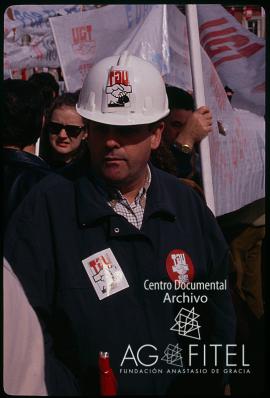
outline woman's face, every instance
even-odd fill
[[[55,109],[52,114],[50,122],[52,122],[51,126],[55,123],[62,125],[62,128],[58,126],[58,129],[50,128],[50,123],[48,126],[49,140],[52,147],[58,154],[62,154],[66,159],[66,161],[70,161],[76,152],[80,145],[82,140],[84,140],[87,136],[87,131],[78,129],[79,133],[76,137],[68,134],[68,126],[72,126],[83,127],[84,125],[82,117],[76,111],[75,107],[71,106],[64,105],[59,108]],[[67,126],[67,132],[64,127]]]

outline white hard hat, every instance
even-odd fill
[[[84,81],[76,108],[78,113],[85,118],[101,123],[113,125],[134,125],[151,123],[159,120],[168,115],[169,111],[168,105],[168,101],[164,82],[159,72],[152,64],[141,59],[135,56],[129,55],[126,50],[121,56],[111,56],[103,59],[94,65],[89,71]]]

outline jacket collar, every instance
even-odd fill
[[[88,176],[80,177],[75,183],[76,206],[77,210],[79,224],[83,226],[91,225],[103,218],[108,217],[119,217],[107,203],[109,199],[105,183],[90,172]],[[161,181],[163,176],[162,172],[150,164],[150,166],[152,177],[151,183],[147,193],[147,198],[144,219],[151,217],[158,214],[161,216],[174,220],[175,218],[175,211],[169,197],[167,192],[161,184]]]
[[[3,148],[3,153],[2,151],[4,164],[11,163],[21,163],[28,164],[32,166],[37,166],[41,167],[42,166],[47,169],[48,168],[49,170],[49,167],[45,161],[41,158],[40,157],[25,151],[15,149],[7,148]]]
[[[115,216],[116,214],[113,210],[107,203],[108,195],[104,186],[103,183],[96,179],[93,175],[89,174],[88,176],[84,176],[75,181],[75,196],[78,219],[80,225],[85,226],[93,224],[100,219],[110,216]]]
[[[150,164],[150,167],[152,176],[152,180],[148,191],[145,211],[144,218],[145,219],[152,217],[154,215],[161,214],[159,215],[174,220],[176,215],[175,208],[172,203],[172,199],[168,189],[167,183],[166,179],[163,184],[162,182],[166,175],[162,171]]]

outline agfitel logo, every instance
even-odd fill
[[[170,329],[170,330],[177,331],[179,335],[196,339],[200,340],[200,327],[198,323],[197,318],[200,316],[194,312],[194,306],[190,311],[184,308],[181,308],[179,312],[175,318],[175,323]]]
[[[158,348],[151,344],[145,344],[134,350],[130,343],[127,347],[120,365],[120,373],[163,373],[163,369],[152,369],[138,371],[138,367],[149,368],[153,367],[157,364],[159,360],[164,361],[169,365],[174,367],[183,368],[183,365],[189,369],[183,369],[182,373],[208,373],[207,367],[209,359],[214,368],[210,369],[212,373],[219,373],[219,362],[221,353],[225,358],[222,360],[224,373],[250,373],[250,364],[246,362],[245,355],[245,345],[243,344],[241,348],[241,353],[235,351],[238,344],[189,344],[184,353],[182,348],[177,344],[168,344],[160,357],[158,352]],[[194,312],[194,306],[190,311],[182,307],[175,318],[175,324],[169,329],[175,331],[181,336],[188,337],[194,339],[200,340],[199,325],[197,319],[200,316]],[[198,368],[198,359],[200,368],[192,369],[195,363]],[[136,367],[135,369],[129,369],[132,365]],[[128,366],[128,369],[123,369],[124,366]],[[243,368],[235,368],[240,365]],[[238,355],[241,356],[239,361]],[[171,372],[168,369],[167,373]]]
[[[181,353],[182,349],[176,344],[175,346],[171,344],[169,344],[165,350],[164,352],[164,356],[160,359],[166,362],[167,364],[176,366],[181,367],[183,367],[183,363],[182,358],[183,360]]]
[[[159,360],[165,361],[169,365],[183,368],[183,366],[190,368],[192,374],[192,367],[195,361],[198,368],[198,359],[200,356],[200,369],[207,371],[206,369],[208,360],[211,356],[211,362],[215,368],[221,365],[218,362],[218,358],[220,351],[224,350],[224,373],[250,373],[250,364],[246,362],[245,348],[244,343],[240,354],[235,353],[236,344],[227,344],[224,346],[221,344],[204,344],[200,345],[196,344],[189,344],[185,357],[183,351],[179,345],[168,344],[160,357],[158,348],[151,344],[145,344],[141,346],[136,350],[129,344],[126,349],[120,365],[120,373],[126,373],[123,368],[128,365],[128,373],[134,373],[129,367],[133,365],[136,369],[140,366],[144,368],[150,368],[155,366]],[[239,363],[237,356],[240,355],[240,361]],[[235,368],[240,365],[242,369]]]

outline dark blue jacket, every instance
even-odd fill
[[[14,216],[6,235],[6,257],[21,281],[29,299],[39,316],[45,335],[46,359],[46,380],[49,393],[55,395],[94,395],[98,390],[98,351],[108,351],[111,358],[111,365],[118,381],[118,394],[164,394],[170,391],[182,392],[183,384],[177,387],[177,376],[165,372],[171,365],[162,359],[169,344],[183,348],[183,355],[188,344],[216,343],[223,344],[234,342],[234,315],[228,290],[224,291],[192,292],[192,294],[206,294],[208,298],[207,304],[184,304],[163,302],[165,293],[180,295],[179,291],[146,290],[143,282],[148,279],[153,282],[170,281],[166,268],[166,260],[172,249],[180,249],[188,253],[194,266],[196,281],[225,281],[228,273],[228,248],[212,214],[196,193],[176,178],[152,167],[152,180],[148,193],[142,228],[138,230],[124,218],[116,213],[108,206],[102,189],[91,176],[80,178],[73,182],[58,176],[49,176],[37,185]],[[82,264],[82,259],[108,248],[112,250],[128,282],[129,287],[102,300],[97,295]],[[200,315],[199,321],[201,340],[194,340],[169,329],[175,324],[175,318],[182,307],[190,310],[194,307],[195,312]],[[129,344],[135,355],[142,345],[150,345],[141,350],[141,364],[131,359],[125,361],[125,368],[149,370],[164,368],[163,374],[148,373],[128,374],[121,373],[120,366]],[[158,363],[149,367],[142,365],[152,360],[149,355],[159,355]],[[197,384],[193,381],[189,386],[189,392]],[[186,376],[185,380],[192,380]]]
[[[3,171],[4,180],[3,184],[4,190],[4,224],[6,224],[12,214],[32,187],[50,172],[49,166],[39,157],[27,152],[19,150],[7,148],[2,149],[4,170]]]

